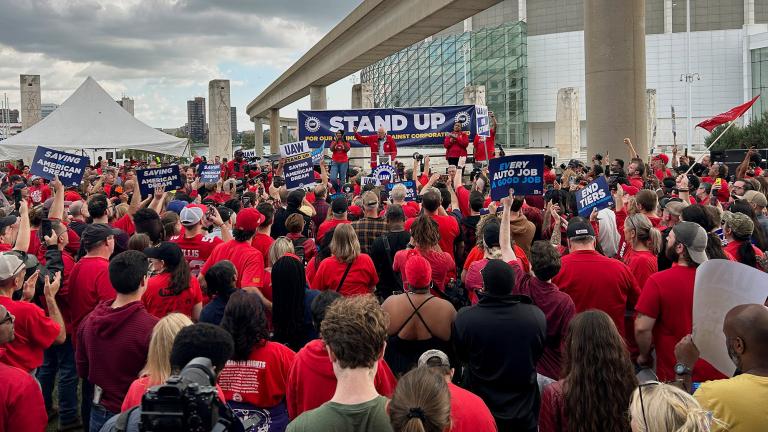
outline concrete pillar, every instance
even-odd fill
[[[664,0],[664,34],[672,34],[672,26],[673,0]]]
[[[255,148],[257,156],[263,156],[264,141],[263,136],[263,118],[257,117],[254,123],[255,128],[254,129],[254,140]]]
[[[279,108],[270,108],[270,154],[275,155],[279,154],[280,134],[280,127]]]
[[[327,109],[326,86],[310,86],[310,109],[315,110],[323,110]]]
[[[469,105],[486,105],[486,90],[484,85],[469,85],[464,88],[463,95],[464,104]]]
[[[230,80],[211,80],[209,83],[209,157],[232,158],[233,154],[232,144],[230,98]]]
[[[521,21],[527,22],[527,0],[518,0],[518,20]]]
[[[20,98],[22,122],[22,130],[26,130],[41,120],[41,98],[40,75],[20,75]]]
[[[351,109],[366,109],[373,108],[373,95],[371,83],[362,83],[352,85]],[[353,146],[349,153],[351,165],[359,166],[369,170],[370,166],[369,161],[370,159],[370,148],[366,147],[353,147],[359,144],[354,138],[351,138]],[[347,131],[348,135],[351,135],[351,131]]]
[[[611,156],[628,160],[629,152],[623,142],[623,138],[630,137],[640,157],[645,159],[648,154],[647,129],[645,43],[645,0],[629,0],[618,2],[614,0],[584,0],[585,28],[584,32],[585,52],[586,113],[588,125],[587,132],[587,150],[589,155],[609,151]]]
[[[744,0],[744,25],[750,25],[755,24],[755,0]]]
[[[557,96],[555,130],[555,146],[557,149],[559,159],[570,159],[578,157],[581,147],[580,139],[581,135],[579,113],[579,97],[578,88],[570,87],[559,89]]]
[[[656,89],[647,89],[646,92],[647,120],[647,127],[648,147],[652,153],[655,153],[656,143],[657,112],[657,93]]]

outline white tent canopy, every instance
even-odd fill
[[[84,149],[95,149],[142,150],[177,156],[181,156],[187,145],[187,139],[173,136],[157,130],[139,121],[121,107],[92,77],[88,77],[80,87],[62,104],[44,119],[25,131],[0,142],[0,160],[12,160],[23,159],[28,162],[33,158],[37,145],[74,153]]]

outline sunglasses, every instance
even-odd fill
[[[656,381],[650,381],[645,383],[639,384],[638,388],[638,392],[641,410],[642,416],[643,418],[644,430],[647,431],[649,430],[647,420],[646,413],[644,407],[643,392],[643,388],[646,387],[653,386],[661,384],[660,382]],[[628,419],[631,424],[631,415],[629,411],[627,411]]]

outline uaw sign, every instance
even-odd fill
[[[314,183],[314,168],[312,155],[306,141],[299,141],[280,145],[280,156],[285,159],[284,166],[284,174],[287,189],[292,190],[306,187]]]
[[[77,186],[81,183],[85,169],[89,162],[89,158],[74,154],[63,152],[40,146],[38,146],[30,169],[31,174],[50,180],[52,180],[57,176],[64,186]]]
[[[319,147],[323,142],[333,140],[335,131],[343,130],[346,137],[353,147],[363,146],[355,139],[353,130],[356,126],[360,135],[371,135],[376,133],[379,128],[385,129],[400,146],[411,146],[433,144],[442,144],[446,135],[452,132],[454,123],[459,122],[472,140],[476,132],[476,108],[473,104],[452,106],[346,110],[298,111],[298,131],[300,140],[306,140],[312,148]]]

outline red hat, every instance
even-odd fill
[[[72,201],[72,202],[81,200],[83,199],[81,195],[78,192],[69,190],[65,191],[64,198],[65,201]]]
[[[361,207],[356,205],[350,205],[347,210],[348,214],[353,216],[356,217],[361,217],[363,213]]]
[[[631,196],[635,196],[639,191],[640,190],[636,187],[631,185],[622,185],[622,188],[625,194]]]
[[[253,208],[245,208],[240,211],[237,215],[235,224],[235,228],[246,231],[254,231],[265,221],[265,216],[257,210]]]
[[[668,164],[669,160],[669,158],[666,154],[662,153],[653,157],[653,160],[661,160],[665,165]]]
[[[404,270],[404,274],[406,282],[411,289],[419,289],[429,287],[432,280],[432,271],[430,263],[416,251],[411,250],[407,255],[406,262]]]

